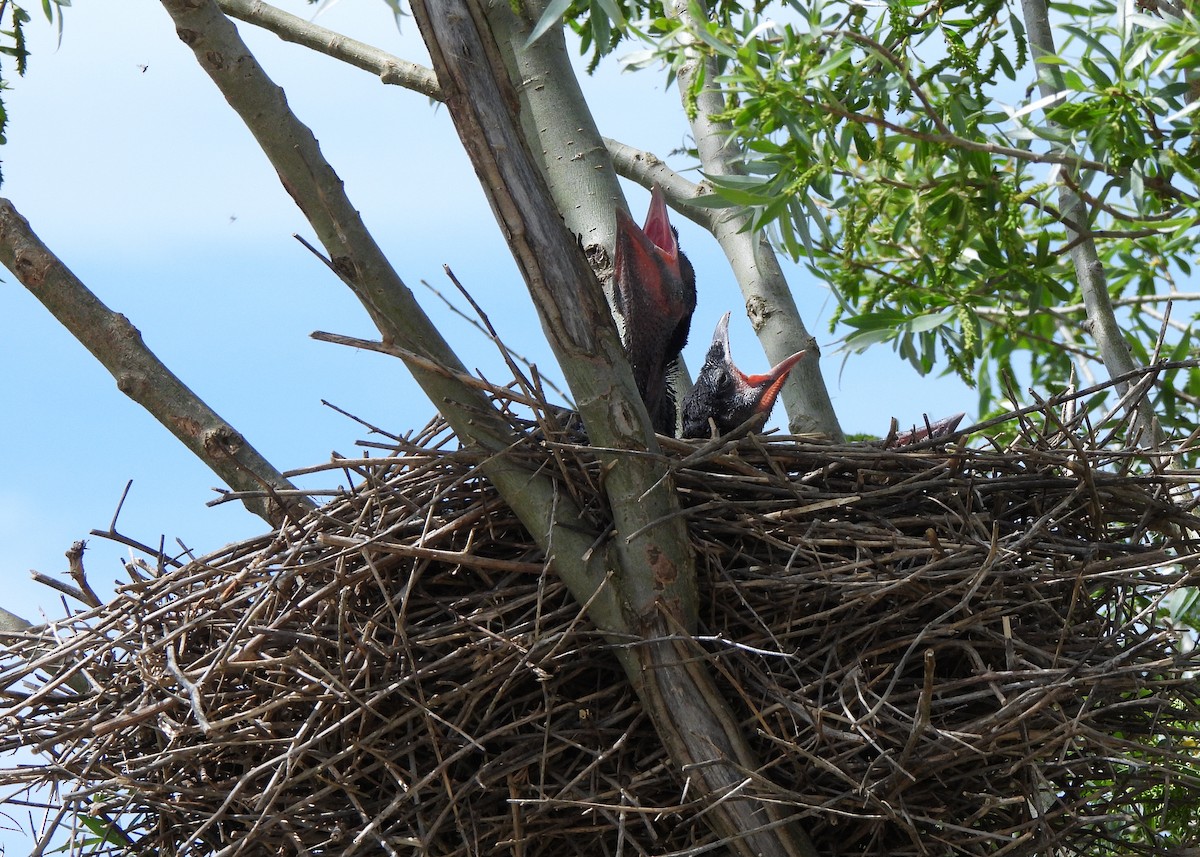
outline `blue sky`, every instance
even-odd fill
[[[320,404],[323,398],[395,433],[420,428],[434,412],[396,360],[310,340],[315,329],[373,338],[375,331],[348,290],[290,236],[310,231],[249,135],[177,38],[165,12],[152,0],[125,0],[118,4],[79,0],[67,12],[61,48],[39,12],[29,28],[33,57],[26,79],[6,67],[9,144],[0,148],[4,179],[1,189],[47,244],[109,307],[127,315],[164,362],[280,469],[303,467],[352,450],[365,430]],[[261,532],[265,525],[235,503],[207,509],[217,479],[152,418],[118,392],[111,377],[8,272],[0,272],[0,399],[8,410],[0,452],[0,560],[7,597],[1,605],[35,622],[62,615],[57,595],[30,582],[27,571],[64,572],[63,551],[93,528],[107,527],[127,479],[134,482],[118,528],[145,543],[181,540],[200,553]],[[374,77],[242,25],[245,38],[302,120],[310,124],[378,241],[468,365],[501,377],[492,347],[419,284],[424,279],[450,294],[441,266],[449,263],[510,343],[553,375],[553,364],[521,282],[445,112],[412,92],[382,85]],[[809,328],[822,344],[826,379],[845,430],[883,433],[892,415],[908,422],[974,409],[976,396],[956,379],[921,378],[885,346],[849,359],[844,369],[826,322],[834,302],[825,287],[795,266],[790,279]],[[686,125],[675,91],[652,73],[622,74],[613,65],[585,81],[602,133],[663,156],[685,144]],[[686,357],[698,367],[718,317],[731,308],[735,357],[747,372],[766,369],[722,254],[712,238],[682,220],[680,241],[700,272],[700,300]],[[427,62],[411,18],[398,33],[388,8],[376,0],[335,3],[318,21],[417,62]],[[120,577],[124,548],[91,537],[84,563],[102,594]],[[640,219],[649,194],[630,187],[630,205]],[[299,15],[312,16],[314,8],[295,0],[279,4]],[[21,851],[0,821],[0,842]]]

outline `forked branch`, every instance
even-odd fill
[[[556,557],[556,569],[575,588],[593,595],[593,614],[599,625],[619,625],[622,620],[616,593],[605,585],[607,555],[592,549],[598,538],[583,521],[581,512],[546,473],[531,472],[507,454],[520,439],[482,391],[462,381],[468,373],[375,242],[312,133],[291,110],[281,89],[270,79],[213,0],[161,0],[183,41],[192,49],[200,65],[247,126],[277,172],[285,188],[302,210],[342,279],[364,305],[385,341],[417,359],[404,358],[408,370],[465,444],[473,444],[492,454],[481,467],[547,554]]]
[[[470,0],[414,0],[412,7],[438,73],[450,113],[543,318],[543,323],[583,417],[606,471],[604,486],[616,527],[617,585],[639,644],[623,651],[637,660],[624,666],[677,770],[709,801],[706,821],[728,841],[731,852],[748,857],[810,857],[815,853],[802,830],[771,804],[740,793],[759,770],[738,721],[710,675],[708,664],[694,639],[696,588],[694,557],[665,462],[649,456],[613,454],[616,449],[658,448],[612,325],[608,323],[599,288],[576,241],[563,225],[530,149],[533,144],[550,147],[554,141],[523,139],[511,81],[481,5]]]

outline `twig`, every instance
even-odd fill
[[[323,534],[319,539],[320,543],[344,548],[369,549],[427,560],[435,560],[453,566],[465,565],[474,568],[524,574],[542,574],[545,570],[545,564],[540,562],[518,562],[482,556],[463,551],[449,551],[417,546],[411,546],[377,539],[366,541],[340,537],[330,534]]]
[[[315,340],[378,352],[397,357],[414,366],[431,373],[439,373],[454,378],[465,386],[492,394],[502,395],[515,401],[532,407],[540,404],[534,398],[518,395],[505,388],[466,373],[455,373],[417,354],[392,344],[323,331],[314,331],[309,336]]]
[[[133,480],[128,479],[120,497],[109,526],[108,533],[116,532],[117,521],[122,510],[131,488]]]
[[[131,488],[132,480],[128,480],[124,488],[107,530],[92,529],[89,534],[123,544],[136,550],[148,556],[156,557],[161,570],[164,565],[168,564],[180,568],[182,564],[176,559],[166,557],[164,549],[164,538],[160,538],[160,546],[156,549],[137,541],[118,532],[116,528],[119,516]]]
[[[448,277],[456,288],[470,304],[476,314],[476,318],[470,317],[423,278],[420,282],[445,304],[450,310],[486,335],[497,349],[519,383],[525,384],[526,380],[512,361],[518,361],[532,372],[535,368],[529,360],[505,344],[500,338],[486,314],[456,277],[449,265],[443,265],[444,270]],[[565,401],[570,401],[570,396],[550,380],[543,377],[542,381]]]
[[[1149,366],[1135,368],[1123,374],[1079,390],[1054,395],[1046,398],[1044,405],[1038,404],[1018,408],[1005,414],[982,421],[961,431],[968,433],[980,433],[1015,418],[1039,411],[1044,407],[1056,407],[1068,401],[1087,397],[1103,390],[1120,385],[1128,390],[1128,382],[1149,376],[1151,384],[1155,375],[1161,372],[1182,369],[1192,369],[1200,367],[1200,357],[1179,361],[1165,361]],[[1127,392],[1121,399],[1117,409],[1127,407],[1135,400]],[[1144,391],[1146,387],[1144,382],[1138,384],[1138,391]]]
[[[166,645],[165,652],[167,669],[171,673],[184,689],[191,704],[192,714],[201,730],[206,735],[212,730],[212,726],[206,715],[203,695],[200,686],[188,679],[178,665],[174,645]]]
[[[86,548],[86,542],[78,539],[65,553],[69,563],[69,574],[78,586],[82,596],[81,601],[91,607],[99,607],[103,602],[91,587],[87,579],[83,564],[83,554]]]
[[[221,8],[226,14],[265,29],[286,41],[302,45],[356,67],[377,74],[383,83],[398,86],[418,92],[438,101],[442,100],[442,94],[435,75],[431,70],[288,13],[259,0],[219,0]]]
[[[342,497],[350,493],[345,489],[298,489],[293,492],[278,492],[280,497],[301,496],[309,498],[320,497]],[[240,492],[220,491],[218,497],[206,502],[206,507],[215,507],[231,501],[242,501],[250,497],[263,496],[265,492]]]
[[[32,569],[29,576],[36,582],[54,589],[62,593],[80,603],[90,605],[88,598],[81,590],[55,577]]]
[[[327,268],[341,279],[342,274],[334,264],[328,259],[326,255],[316,248],[306,239],[297,233],[294,233],[292,237],[300,243]]]

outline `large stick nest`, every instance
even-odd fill
[[[299,523],[125,585],[110,604],[8,637],[0,679],[7,707],[0,729],[0,748],[32,747],[46,762],[0,773],[13,790],[50,785],[59,825],[116,821],[132,841],[111,849],[153,854],[661,855],[719,844],[703,819],[705,802],[671,764],[611,651],[623,641],[600,637],[478,466],[437,421],[386,457],[334,461],[358,486]],[[1191,812],[1198,780],[1191,742],[1200,691],[1178,637],[1156,620],[1165,598],[1196,581],[1198,524],[1175,494],[1183,478],[1124,467],[1121,457],[1029,425],[1014,448],[907,451],[752,437],[688,459],[680,444],[675,477],[699,560],[702,650],[763,765],[747,774],[741,791],[777,801],[808,829],[822,855],[1009,855],[1099,853],[1112,841],[1122,853],[1157,853],[1155,833],[1173,813]],[[606,515],[598,466],[587,446],[532,441],[514,453],[550,470],[598,521]]]

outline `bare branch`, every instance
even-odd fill
[[[83,563],[83,554],[86,549],[86,541],[77,539],[65,553],[69,564],[69,574],[78,586],[82,596],[80,600],[89,607],[99,607],[103,602],[91,586],[87,578]]]
[[[78,588],[49,574],[35,570],[30,570],[30,578],[35,582],[55,590],[80,603],[90,606],[87,596]]]
[[[258,0],[219,0],[219,6],[227,15],[260,27],[291,43],[298,44],[378,75],[383,83],[398,86],[418,92],[436,100],[442,100],[440,88],[432,70],[400,58],[367,44],[347,37]]]
[[[1114,308],[1130,306],[1137,307],[1142,311],[1149,311],[1148,306],[1155,303],[1200,301],[1200,293],[1168,292],[1159,294],[1133,295],[1112,299],[1111,303]],[[995,310],[980,311],[980,315],[986,315],[990,318],[998,319],[1004,316],[1021,317],[1043,314],[1049,314],[1057,316],[1065,316],[1086,310],[1086,304],[1079,303],[1054,306],[1041,306],[1035,309],[1013,307],[1004,309],[1003,312]]]
[[[580,187],[583,177],[596,176],[595,163],[581,164],[576,160],[581,153],[593,153],[602,147],[586,144],[589,131],[579,124],[580,114],[562,109],[577,100],[562,92],[567,87],[579,91],[572,69],[554,42],[562,43],[561,33],[546,33],[530,51],[520,51],[524,77],[519,96],[526,101],[536,121],[552,121],[576,129],[575,150],[559,158],[543,152],[547,177],[553,192],[557,183],[563,183],[572,203],[600,191],[598,203],[610,209],[622,199],[617,185]],[[265,29],[286,41],[303,45],[319,53],[377,75],[385,84],[398,85],[443,102],[443,94],[433,71],[283,11],[260,0],[218,0],[222,10],[230,16]],[[589,207],[582,209],[573,204],[562,206],[571,229],[597,243],[611,246],[613,236]],[[489,13],[509,40],[509,47],[515,55],[529,37],[529,25],[507,10],[493,9]],[[670,194],[677,201],[690,195],[675,187]],[[610,152],[621,143],[603,140]],[[556,163],[570,168],[562,173],[551,167]],[[543,8],[534,4],[531,10],[536,16]],[[595,125],[588,113],[584,125]],[[628,147],[620,156],[636,151]],[[651,183],[635,179],[649,189]],[[651,155],[646,158],[662,163]]]
[[[715,230],[718,221],[716,209],[695,205],[693,200],[712,191],[706,183],[695,183],[685,178],[652,153],[641,150],[610,138],[603,138],[618,175],[635,182],[648,190],[657,184],[662,188],[671,208],[711,232]]]
[[[1039,152],[966,138],[950,133],[932,133],[920,131],[875,115],[849,110],[835,103],[803,97],[804,102],[810,106],[858,124],[876,126],[899,136],[950,148],[959,148],[1037,164],[1054,164],[1077,169],[1087,169],[1110,175],[1119,175],[1119,171],[1106,164],[1076,155],[1059,151]]]
[[[0,607],[0,640],[11,639],[36,627],[32,623],[22,617]],[[47,665],[48,670],[57,677],[62,676],[62,681],[75,692],[81,694],[89,690],[91,684],[84,673],[74,670],[63,676],[67,672],[64,659]],[[79,594],[69,585],[48,576],[33,571],[32,575],[35,581],[48,585],[74,598]],[[34,658],[42,656],[50,651],[51,645],[37,646],[33,651]]]
[[[288,191],[309,221],[341,277],[361,301],[388,344],[402,349],[407,368],[462,441],[493,453],[482,465],[483,472],[499,489],[529,531],[556,561],[556,569],[576,586],[598,594],[592,607],[597,624],[618,622],[621,610],[615,591],[603,586],[608,558],[604,552],[587,553],[598,537],[584,524],[581,512],[546,473],[533,473],[505,454],[519,439],[481,391],[461,380],[469,374],[410,293],[367,229],[334,170],[325,159],[311,131],[292,112],[280,88],[264,72],[214,0],[161,0],[183,41],[192,49],[199,63],[251,131]]]
[[[532,373],[536,372],[536,366],[532,361],[508,346],[500,339],[484,312],[455,277],[448,266],[445,266],[446,273],[453,283],[466,298],[477,313],[477,317],[471,317],[439,290],[426,280],[420,282],[453,313],[482,333],[495,345],[510,366],[514,366],[514,361],[521,364]],[[552,381],[543,377],[542,380],[546,387],[552,390],[564,401],[569,401],[569,395]],[[518,374],[514,367],[514,375]]]
[[[114,376],[119,390],[142,406],[232,488],[239,491],[285,489],[294,487],[227,422],[206,405],[146,347],[139,332],[126,317],[103,304],[40,240],[10,201],[0,199],[0,261]],[[262,497],[245,501],[247,509],[277,526],[287,515],[300,515],[314,507],[302,498],[283,502]]]
[[[819,367],[819,346],[805,326],[773,248],[760,232],[749,231],[750,216],[744,209],[718,209],[712,231],[724,251],[741,288],[748,316],[772,365],[801,350],[809,354],[795,366],[783,388],[782,397],[789,416],[789,427],[793,434],[820,432],[840,441],[843,436]],[[716,82],[716,68],[710,59],[703,70],[698,59],[691,59],[678,69],[678,82],[682,98],[688,99],[698,73],[704,72],[704,86],[696,97],[696,109],[691,125],[703,169],[710,176],[739,174],[741,160],[729,125],[712,118],[724,111],[723,95]],[[691,22],[689,0],[675,0],[666,7],[674,17]]]
[[[711,802],[707,822],[728,838],[732,853],[768,857],[810,857],[815,853],[799,825],[787,823],[775,808],[738,793],[749,770],[760,770],[731,711],[702,662],[692,635],[696,620],[696,565],[667,464],[656,456],[622,455],[621,449],[658,448],[621,347],[582,249],[566,229],[520,130],[506,67],[479,5],[468,0],[413,0],[412,6],[446,95],[451,115],[543,319],[543,325],[576,398],[595,451],[605,466],[604,486],[618,534],[611,542],[619,559],[615,584],[628,608],[618,624],[600,625],[611,634],[634,632],[646,645],[624,649],[623,663],[675,764]],[[582,605],[595,593],[570,587]]]
[[[1089,225],[1091,221],[1085,204],[1070,186],[1064,182],[1059,188],[1059,200],[1075,270],[1083,294],[1086,310],[1088,331],[1098,346],[1102,361],[1111,377],[1125,376],[1137,367],[1116,317],[1107,285],[1105,274]],[[1020,0],[1034,60],[1055,53],[1054,39],[1049,19],[1048,7],[1044,0]],[[1139,436],[1142,445],[1157,446],[1161,441],[1161,434],[1156,428],[1152,404],[1147,396],[1133,399],[1130,405],[1138,411],[1132,427],[1133,436]],[[1037,62],[1039,88],[1044,97],[1063,90],[1062,76],[1056,64]],[[1125,394],[1129,385],[1121,381],[1116,388],[1119,394]],[[1056,144],[1057,151],[1064,151],[1064,147]]]
[[[316,340],[391,355],[434,372],[446,370],[426,362],[421,357],[396,346],[377,341],[322,331],[315,331],[309,335]],[[457,379],[467,386],[491,394],[500,394],[513,401],[532,407],[537,407],[540,403],[534,398],[521,395],[510,389],[502,389],[487,381],[470,375],[462,375]]]

